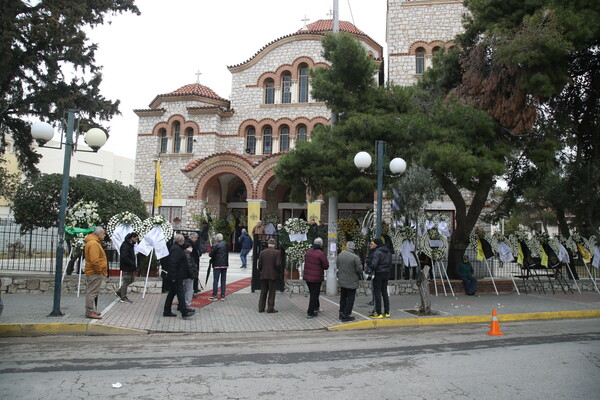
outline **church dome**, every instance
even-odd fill
[[[183,86],[176,90],[172,92],[164,94],[158,95],[162,97],[185,96],[198,96],[211,99],[222,101],[229,101],[216,94],[213,90],[206,86],[202,85],[198,83],[194,83]]]
[[[157,108],[163,101],[179,101],[178,97],[186,97],[191,99],[200,100],[204,99],[213,104],[217,104],[225,107],[229,106],[230,101],[221,97],[208,87],[197,83],[196,83],[183,86],[176,90],[168,93],[157,95],[150,104],[151,109]]]
[[[319,20],[313,23],[309,24],[305,27],[297,31],[298,33],[307,32],[329,32],[333,30],[333,20]],[[339,28],[340,32],[345,32],[357,35],[362,35],[367,36],[364,32],[360,30],[353,24],[347,21],[339,21]]]

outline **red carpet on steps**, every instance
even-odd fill
[[[204,290],[204,292],[196,294],[196,298],[192,299],[191,306],[192,307],[198,308],[206,306],[206,305],[215,302],[207,299],[212,296],[212,280],[209,281]],[[252,278],[248,277],[231,283],[226,283],[226,297],[233,293],[243,289],[250,286]],[[220,287],[219,289],[218,296],[220,296]],[[176,300],[173,304],[177,304]]]

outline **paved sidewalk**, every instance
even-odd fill
[[[0,336],[34,335],[76,333],[99,334],[143,334],[155,332],[203,333],[224,332],[287,331],[330,329],[354,329],[414,325],[470,323],[490,323],[492,308],[497,310],[500,321],[566,318],[600,318],[600,295],[592,292],[571,294],[539,295],[535,294],[523,295],[510,294],[497,296],[492,294],[475,297],[460,295],[454,297],[432,296],[432,309],[438,312],[437,316],[418,317],[406,311],[416,309],[420,301],[418,295],[390,295],[391,319],[373,320],[367,317],[371,308],[365,305],[371,299],[363,295],[357,295],[354,310],[356,322],[341,324],[338,319],[338,297],[321,296],[321,311],[318,318],[306,319],[308,297],[302,294],[277,293],[276,308],[280,312],[275,314],[257,313],[259,291],[252,294],[249,287],[227,296],[226,301],[216,301],[197,309],[195,316],[189,319],[162,317],[162,311],[166,294],[147,294],[143,300],[141,294],[130,294],[133,304],[119,303],[114,295],[103,294],[99,296],[99,308],[103,316],[103,320],[91,320],[84,317],[85,295],[78,297],[74,294],[62,294],[61,310],[66,314],[62,317],[49,317],[53,302],[52,295],[10,294],[3,295],[4,311],[0,318]],[[234,281],[251,275],[249,270],[231,269],[227,280]]]
[[[190,319],[163,317],[162,312],[166,294],[146,294],[143,299],[141,293],[128,293],[133,304],[120,303],[113,294],[101,294],[98,299],[98,307],[104,318],[100,320],[90,320],[84,316],[85,292],[80,295],[62,293],[61,300],[62,317],[48,317],[53,307],[53,294],[3,294],[4,310],[0,318],[0,336],[72,334],[144,334],[156,332],[191,333],[287,331],[330,329],[360,329],[414,325],[430,325],[468,323],[490,323],[492,309],[497,309],[499,321],[571,318],[600,318],[600,294],[593,292],[569,294],[526,295],[508,294],[499,296],[488,294],[475,297],[460,295],[455,297],[431,296],[432,308],[439,315],[418,317],[408,311],[417,309],[420,302],[419,295],[390,295],[391,319],[372,320],[367,315],[372,308],[365,305],[371,299],[363,294],[357,294],[354,310],[355,322],[341,324],[338,318],[338,297],[321,296],[321,311],[316,319],[306,319],[308,297],[302,294],[277,293],[275,306],[279,313],[258,313],[259,290],[253,294],[249,287],[228,295],[225,301],[216,301],[196,309],[196,314]],[[230,266],[226,280],[230,283],[252,276],[252,268],[242,269],[238,253],[230,253]],[[201,281],[204,285],[208,258],[201,257]],[[212,287],[211,278],[203,293]]]

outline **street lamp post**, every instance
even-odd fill
[[[77,146],[73,139],[75,116],[75,110],[69,109],[67,119],[67,129],[64,144],[61,137],[60,149],[65,144],[63,168],[63,172],[60,201],[58,228],[58,241],[56,253],[56,262],[53,309],[49,316],[62,316],[63,314],[60,309],[62,276],[64,249],[64,238],[65,234],[64,229],[65,223],[70,169],[71,157]],[[43,122],[37,122],[32,125],[31,130],[32,137],[42,146],[54,136],[54,130],[50,124]],[[92,128],[86,134],[84,139],[87,145],[91,147],[93,152],[97,152],[105,143],[107,139],[105,132],[98,128]]]
[[[376,167],[377,175],[377,199],[376,222],[376,238],[381,238],[382,212],[383,188],[383,178],[384,174],[383,161],[385,149],[385,142],[381,140],[377,140],[376,143],[377,163]],[[354,163],[356,167],[363,171],[371,165],[372,159],[370,154],[364,151],[355,154]],[[406,169],[406,162],[401,158],[394,158],[389,165],[390,171],[395,175],[403,173]]]

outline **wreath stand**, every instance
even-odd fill
[[[435,295],[438,296],[438,293],[436,281],[436,268],[439,274],[441,284],[444,291],[444,296],[448,295],[445,287],[444,280],[444,276],[447,281],[448,285],[453,297],[455,296],[455,294],[451,283],[443,264],[442,260],[432,260],[432,265],[433,263],[432,272],[435,291]]]

